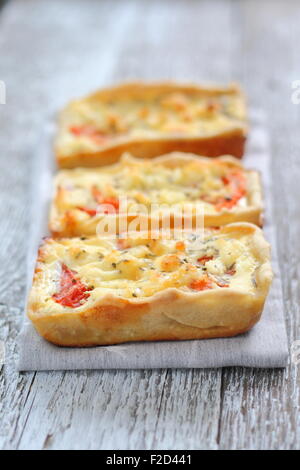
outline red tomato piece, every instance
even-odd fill
[[[213,258],[213,256],[203,256],[199,258],[196,260],[200,263],[205,265],[206,262],[212,260]]]
[[[62,269],[60,282],[59,291],[52,296],[55,301],[65,307],[75,308],[80,306],[91,295],[87,292],[91,289],[84,285],[78,278],[76,272],[70,269],[64,264],[62,264]]]
[[[92,217],[96,215],[97,213],[96,209],[93,209],[85,207],[77,207],[77,209],[78,209],[85,212]]]
[[[115,213],[119,211],[119,201],[117,198],[113,197],[103,197],[103,196],[100,190],[95,186],[93,186],[92,189],[92,194],[96,202],[100,205],[106,205],[106,206],[103,212],[106,214],[111,214]],[[113,207],[108,207],[111,206]]]
[[[221,179],[225,185],[229,185],[232,193],[228,198],[224,197],[219,198],[215,203],[216,210],[220,211],[224,208],[230,209],[235,206],[240,199],[246,194],[246,183],[245,176],[240,170],[236,170],[225,176]]]
[[[95,143],[99,144],[103,144],[107,139],[108,138],[106,134],[101,131],[90,125],[83,125],[79,126],[70,126],[69,131],[76,136],[80,137],[81,136],[86,136],[92,139]]]
[[[194,290],[201,291],[208,289],[211,289],[213,286],[212,281],[207,277],[204,278],[192,281],[191,285],[190,283],[190,288]]]

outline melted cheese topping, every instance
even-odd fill
[[[247,179],[247,171],[231,158],[212,159],[198,158],[182,160],[178,165],[172,163],[172,159],[163,163],[136,159],[124,155],[120,162],[114,165],[91,170],[82,168],[60,171],[56,179],[56,193],[54,201],[57,217],[62,219],[67,212],[73,211],[73,220],[84,221],[96,216],[96,211],[101,203],[115,203],[126,199],[126,207],[117,205],[118,210],[127,211],[131,214],[138,214],[151,209],[151,216],[168,212],[182,210],[184,205],[191,203],[194,210],[198,208],[206,214],[217,214],[225,210],[233,210],[237,207],[244,207],[248,206]],[[245,188],[236,198],[237,189],[232,182],[238,176]]]
[[[146,91],[142,96],[129,95],[125,98],[116,95],[115,99],[100,99],[95,95],[88,98],[72,102],[64,112],[62,123],[63,132],[60,136],[60,143],[66,154],[73,154],[94,151],[113,142],[131,138],[153,138],[159,133],[172,137],[213,135],[219,132],[224,131],[244,125],[246,117],[245,104],[242,95],[237,91],[229,89],[223,93],[206,92],[202,90],[198,92],[181,91],[162,91],[158,89],[156,93],[151,93],[151,97]]]
[[[256,287],[255,272],[260,264],[251,247],[252,236],[238,231],[223,233],[216,229],[205,232],[205,236],[200,238],[194,234],[189,234],[184,240],[162,239],[154,240],[142,238],[110,240],[100,240],[96,238],[82,239],[78,238],[57,240],[48,239],[42,248],[40,260],[36,268],[40,275],[39,281],[35,280],[31,296],[42,303],[44,308],[56,311],[72,311],[72,308],[65,307],[56,302],[53,297],[59,290],[63,265],[73,272],[76,278],[87,288],[88,298],[83,300],[79,309],[87,308],[107,294],[132,299],[151,296],[168,288],[175,288],[191,293],[201,290],[234,288],[254,294]]]

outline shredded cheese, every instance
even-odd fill
[[[203,239],[191,233],[182,241],[164,238],[156,240],[145,238],[106,240],[94,238],[83,240],[79,238],[56,240],[49,239],[44,244],[38,268],[43,274],[43,282],[34,285],[35,294],[49,310],[55,301],[55,293],[60,282],[61,270],[60,266],[64,265],[72,272],[80,284],[86,286],[88,294],[82,301],[82,306],[88,306],[98,299],[109,293],[130,299],[151,296],[165,289],[173,287],[190,292],[195,290],[236,288],[253,292],[255,288],[254,275],[259,264],[251,248],[251,235],[238,232],[223,233],[216,229],[206,231]],[[58,304],[57,309],[69,308]]]

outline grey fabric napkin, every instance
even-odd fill
[[[62,348],[52,345],[41,338],[26,317],[19,339],[19,358],[18,369],[22,371],[35,370],[111,369],[194,368],[208,368],[230,366],[239,366],[263,368],[282,367],[287,366],[288,352],[281,283],[277,257],[275,228],[272,220],[270,166],[270,154],[267,134],[264,129],[262,116],[257,113],[253,117],[252,130],[244,163],[247,167],[259,170],[262,175],[266,202],[265,233],[272,246],[272,261],[275,277],[261,320],[250,332],[233,338],[204,340],[142,343],[130,343],[106,347],[82,348]],[[48,207],[52,190],[52,178],[54,169],[51,140],[53,130],[49,127],[43,136],[37,148],[36,163],[33,179],[32,210],[32,230],[28,261],[28,288],[30,287],[37,248],[41,238],[47,234]]]

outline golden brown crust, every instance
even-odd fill
[[[139,158],[151,158],[174,151],[189,152],[210,157],[216,157],[227,153],[241,159],[244,153],[248,127],[246,121],[234,122],[229,130],[217,131],[211,135],[187,136],[189,135],[175,136],[166,135],[158,132],[155,137],[137,137],[129,136],[116,141],[112,141],[101,148],[86,152],[79,151],[72,154],[65,153],[60,141],[61,139],[63,123],[70,110],[72,102],[62,112],[60,116],[60,131],[55,142],[55,150],[57,163],[60,168],[93,167],[115,163],[124,152],[129,152]],[[242,101],[246,99],[237,85],[226,87],[204,87],[193,85],[182,85],[172,82],[149,84],[136,82],[98,91],[88,96],[85,101],[98,101],[105,102],[111,99],[120,100],[129,96],[135,96],[141,99],[164,92],[182,92],[190,94],[202,92],[204,96],[216,96],[227,95],[239,96]]]
[[[223,227],[220,233],[230,234],[239,233],[251,236],[251,248],[260,264],[255,273],[256,289],[251,292],[235,288],[205,290],[200,292],[188,292],[173,288],[169,288],[152,296],[133,299],[118,297],[110,294],[100,299],[90,308],[81,307],[65,313],[50,311],[43,311],[40,304],[31,295],[28,306],[28,314],[37,330],[44,338],[55,344],[63,346],[87,346],[111,344],[134,341],[174,340],[210,338],[236,335],[248,330],[259,320],[272,279],[272,272],[270,262],[269,244],[265,240],[260,229],[251,224],[243,223],[237,223]],[[34,282],[38,283],[41,279],[41,272],[39,268],[35,274]],[[43,248],[39,256],[43,259]]]
[[[72,347],[83,347],[118,344],[126,342],[204,339],[235,336],[249,331],[259,320],[261,315],[262,305],[257,304],[247,311],[243,307],[244,298],[238,303],[243,312],[243,317],[238,319],[233,316],[227,318],[231,325],[225,326],[195,327],[180,323],[157,309],[155,312],[149,311],[147,307],[138,309],[138,315],[132,315],[132,306],[127,311],[125,307],[119,309],[112,307],[105,309],[100,307],[92,311],[86,312],[85,316],[81,315],[81,319],[57,318],[38,319],[34,324],[40,335],[50,342],[59,346]],[[222,310],[219,315],[223,318],[227,312]],[[177,308],[181,307],[180,303],[176,303]],[[260,309],[260,313],[255,313],[256,309]],[[225,310],[228,305],[224,304]],[[170,303],[174,300],[170,298]],[[219,322],[223,321],[219,317]]]
[[[121,99],[127,99],[129,95],[133,96],[138,99],[142,99],[146,97],[155,97],[160,93],[167,93],[172,91],[195,94],[196,95],[200,92],[202,92],[204,96],[227,95],[232,95],[241,94],[241,89],[237,83],[232,83],[228,86],[221,86],[206,84],[201,85],[193,83],[180,83],[173,81],[168,81],[148,83],[141,81],[136,81],[119,84],[108,88],[104,88],[88,95],[86,99],[90,100],[109,101],[116,98]]]
[[[78,155],[66,156],[57,153],[57,164],[59,168],[95,167],[113,164],[118,161],[121,155],[125,152],[129,152],[136,157],[141,158],[152,158],[157,156],[175,151],[187,152],[209,157],[220,157],[218,156],[229,154],[237,158],[242,158],[245,149],[246,137],[245,133],[240,129],[236,129],[216,136],[203,138],[189,138],[174,140],[143,140],[118,144],[94,153],[79,153]]]

